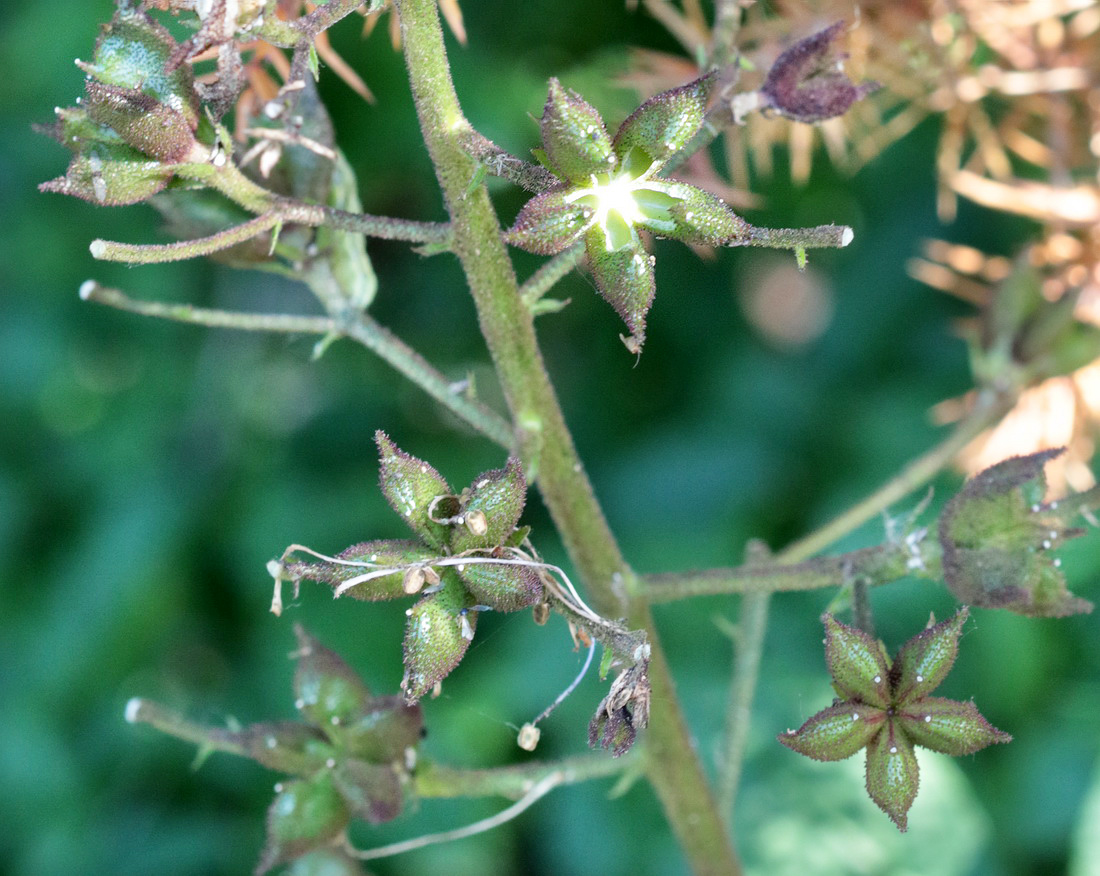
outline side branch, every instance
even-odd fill
[[[659,603],[699,596],[811,590],[841,586],[857,576],[879,585],[907,576],[923,568],[935,568],[939,561],[938,543],[930,540],[915,542],[912,546],[888,544],[863,549],[832,557],[822,557],[798,563],[781,565],[766,565],[752,563],[737,567],[713,569],[682,573],[646,575],[642,577],[643,593],[651,603]]]

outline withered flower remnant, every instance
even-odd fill
[[[779,734],[778,741],[796,752],[819,761],[843,760],[866,748],[866,787],[871,798],[895,823],[901,831],[907,830],[907,814],[918,791],[919,773],[914,747],[919,746],[954,756],[971,754],[994,743],[1008,743],[1012,737],[989,724],[973,704],[929,696],[948,674],[957,656],[959,634],[969,612],[964,606],[953,618],[928,628],[904,644],[893,661],[889,661],[881,643],[859,629],[839,623],[830,614],[824,617],[826,661],[838,697],[831,706],[810,717],[799,729]]]
[[[833,52],[833,43],[845,29],[845,22],[840,21],[795,43],[782,52],[770,69],[759,91],[759,106],[797,122],[818,123],[844,114],[854,103],[881,87],[877,82],[865,82],[857,86],[842,72],[844,55]]]
[[[947,504],[940,518],[938,535],[943,551],[943,573],[949,587],[960,601],[984,607],[1005,609],[1023,615],[1041,617],[1062,617],[1092,611],[1092,603],[1069,593],[1060,560],[1051,553],[1067,539],[1081,535],[1084,530],[1067,525],[1081,501],[1078,497],[1045,504],[1041,501],[1045,486],[1043,466],[1064,451],[1059,448],[1004,460],[979,473]]]

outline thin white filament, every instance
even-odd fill
[[[416,838],[368,850],[360,850],[349,847],[346,851],[358,860],[374,860],[415,850],[430,845],[459,840],[485,832],[510,821],[531,806],[552,789],[565,782],[565,776],[560,770],[549,774],[533,785],[527,793],[513,804],[495,815],[460,828],[433,834],[426,834]]]
[[[583,666],[578,674],[570,684],[551,704],[530,723],[534,726],[547,717],[574,691],[586,674],[593,659],[596,646],[596,642],[593,638],[589,647],[587,656]]]

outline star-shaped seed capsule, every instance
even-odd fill
[[[842,699],[808,719],[800,728],[778,735],[778,741],[796,752],[820,761],[844,760],[866,747],[866,783],[869,796],[904,832],[907,828],[907,814],[918,791],[919,773],[914,747],[919,746],[954,756],[971,754],[993,743],[1008,743],[1012,737],[989,724],[972,703],[928,696],[944,679],[956,660],[959,634],[969,611],[964,606],[953,618],[928,628],[907,642],[890,663],[882,644],[860,630],[837,622],[830,614],[824,617],[826,661],[835,689]]]

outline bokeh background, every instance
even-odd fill
[[[193,771],[194,748],[123,721],[123,704],[140,694],[212,723],[292,717],[292,621],[300,621],[354,664],[377,693],[397,691],[404,606],[334,602],[322,588],[307,589],[281,619],[271,616],[265,563],[295,541],[329,552],[365,539],[403,536],[376,489],[375,428],[461,484],[504,458],[349,341],[311,362],[312,340],[208,330],[148,320],[81,302],[75,292],[90,277],[143,298],[258,311],[316,312],[307,291],[272,277],[199,263],[131,268],[93,262],[86,246],[93,237],[155,243],[159,218],[148,206],[106,210],[34,189],[65,170],[67,153],[29,129],[83,89],[73,58],[88,56],[110,0],[44,0],[0,4],[0,547],[7,564],[0,604],[0,873],[37,874],[223,874],[251,872],[263,840],[263,816],[276,775],[220,754]],[[659,292],[640,363],[622,349],[618,319],[578,271],[555,291],[571,305],[538,321],[540,338],[576,441],[626,555],[642,573],[738,563],[751,537],[779,547],[830,518],[938,440],[929,407],[969,388],[966,348],[951,329],[967,307],[909,278],[904,264],[932,236],[1010,256],[1035,228],[963,202],[952,225],[936,219],[934,158],[939,122],[932,118],[850,178],[817,156],[808,185],[794,185],[780,150],[772,174],[754,179],[757,224],[851,223],[857,238],[845,251],[814,254],[808,276],[793,276],[789,257],[734,250],[704,258],[666,242],[657,243]],[[1037,621],[977,610],[943,695],[970,699],[1017,741],[956,761],[921,752],[923,786],[903,837],[862,794],[862,764],[811,765],[773,740],[830,701],[818,618],[832,594],[816,593],[775,599],[736,829],[750,873],[1009,875],[1100,873],[1100,787],[1096,767],[1100,705],[1100,618]],[[556,74],[617,122],[638,103],[618,82],[635,47],[676,51],[664,29],[616,0],[465,0],[467,47],[448,37],[459,94],[473,124],[517,154],[534,146],[547,77]],[[685,868],[652,794],[642,783],[609,800],[610,781],[558,790],[515,822],[488,835],[374,864],[377,874],[683,873]],[[524,614],[484,617],[468,657],[427,708],[425,754],[462,766],[520,761],[513,728],[539,713],[575,674],[580,662],[560,621],[538,629]],[[441,220],[442,205],[416,129],[402,64],[382,27],[365,41],[350,20],[333,32],[334,42],[379,98],[370,107],[330,74],[320,84],[369,212]],[[371,242],[381,290],[371,312],[457,380],[471,372],[489,399],[496,392],[456,262]],[[736,618],[736,600],[713,598],[658,609],[658,619],[704,762],[713,770],[730,669],[730,645],[715,620]],[[954,603],[943,587],[913,580],[873,593],[878,630],[891,650]],[[502,801],[426,802],[407,819],[355,835],[363,846],[466,823],[502,808]],[[583,753],[587,720],[603,692],[593,675],[544,726],[540,756]],[[1100,569],[1095,533],[1063,551],[1072,590],[1095,600]],[[526,516],[546,557],[565,562],[544,510],[533,498]],[[508,222],[524,199],[514,188],[494,186],[500,213]],[[881,541],[882,521],[871,522],[836,549]],[[951,473],[937,481],[936,508],[962,480]],[[539,260],[517,256],[522,276]]]

